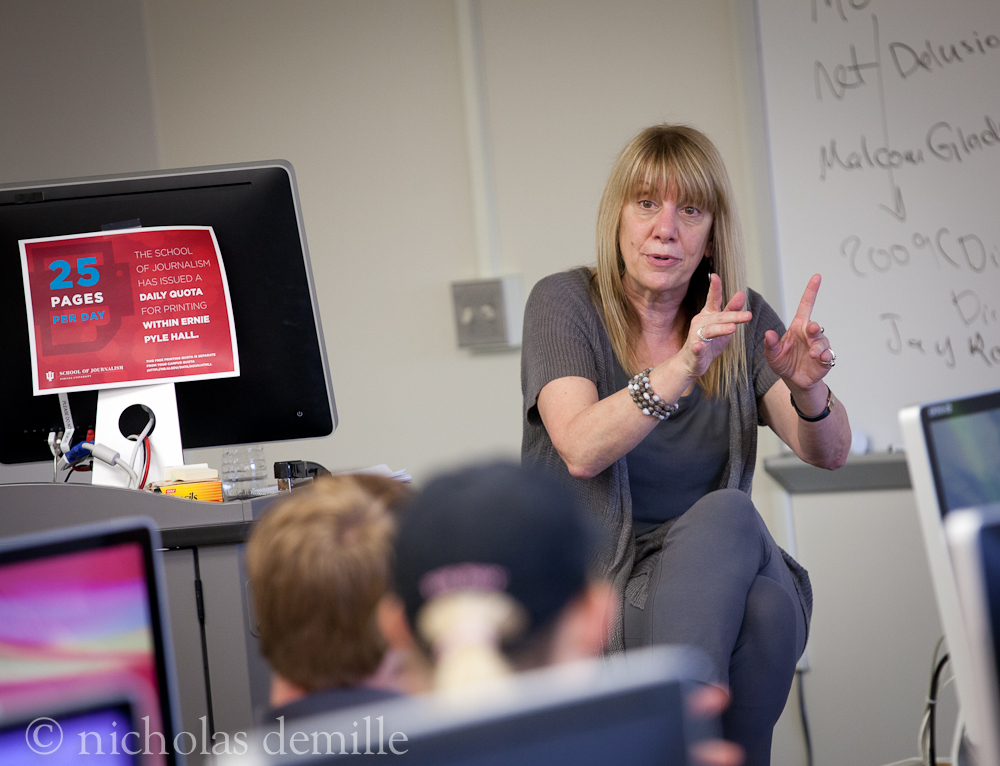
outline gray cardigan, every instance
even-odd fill
[[[523,404],[522,460],[542,467],[561,477],[584,508],[589,509],[600,522],[607,542],[594,565],[597,571],[610,579],[621,596],[640,608],[644,607],[649,577],[656,562],[656,555],[669,528],[669,522],[642,538],[639,556],[632,528],[631,499],[626,459],[622,458],[590,480],[574,479],[553,445],[537,411],[537,397],[543,386],[552,380],[567,376],[585,377],[595,383],[600,399],[615,394],[615,355],[600,312],[589,296],[591,270],[584,267],[546,277],[534,286],[525,309],[521,372]],[[748,309],[754,314],[746,333],[749,378],[730,392],[730,457],[720,485],[750,493],[756,457],[758,419],[757,402],[778,379],[763,355],[763,334],[770,328],[783,335],[783,322],[757,292],[748,289]],[[807,572],[782,550],[795,582],[808,627],[812,609],[812,593]],[[615,651],[624,649],[621,618],[612,627],[609,649]]]

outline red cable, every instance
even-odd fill
[[[147,436],[144,440],[145,465],[142,478],[139,484],[140,489],[144,488],[148,475],[151,459],[150,451],[151,451],[149,439]]]

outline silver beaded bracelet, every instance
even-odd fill
[[[627,386],[632,399],[643,414],[656,418],[662,421],[666,420],[679,409],[679,403],[668,404],[652,391],[648,375],[654,368],[650,367],[634,376]]]

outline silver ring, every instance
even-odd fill
[[[819,360],[821,364],[823,364],[829,368],[833,368],[835,366],[837,357],[835,353],[831,347],[830,351],[833,358],[829,361],[825,361],[821,359]]]
[[[707,338],[703,333],[703,331],[707,325],[702,325],[697,331],[697,336],[704,342],[711,342],[714,338]]]
[[[822,326],[820,326],[819,332],[821,333],[819,334],[824,334],[825,332],[825,328]]]

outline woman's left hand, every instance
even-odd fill
[[[795,315],[783,337],[779,338],[776,332],[770,330],[765,333],[764,344],[765,357],[772,370],[784,380],[790,389],[807,391],[820,382],[834,365],[836,358],[822,327],[810,318],[822,277],[817,273],[809,281]]]

